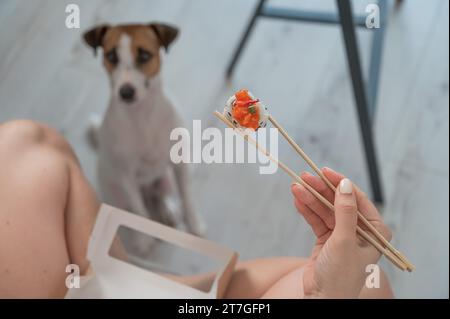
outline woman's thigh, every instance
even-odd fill
[[[74,169],[77,165],[76,160],[67,143],[55,132],[43,126],[27,121],[16,121],[0,125],[0,261],[0,297],[62,297],[65,293],[66,266],[71,263],[79,263],[82,267],[86,267],[85,248],[88,238],[81,238],[76,245],[71,237],[72,227],[68,226],[67,220],[72,219],[79,227],[80,221],[72,216],[77,208],[72,199],[77,188],[73,181],[80,177]],[[90,204],[83,204],[82,209],[93,207],[98,204],[94,198],[85,197]],[[86,233],[90,232],[92,221],[85,223]],[[88,212],[79,212],[82,216],[95,214],[92,210]],[[84,200],[81,196],[77,200]]]
[[[92,230],[99,204],[94,192],[84,176],[72,150],[65,140],[56,132],[44,126],[28,121],[15,121],[0,125],[0,287],[0,297],[62,297],[65,293],[66,266],[73,263],[79,265],[82,273],[88,268],[86,253],[89,236]],[[289,277],[305,264],[305,260],[293,257],[282,257],[250,260],[238,263],[230,281],[225,298],[259,298],[274,290],[284,278]],[[300,283],[292,281],[291,287],[296,288]],[[207,274],[199,276],[212,276]]]
[[[274,257],[272,258],[263,258],[240,262],[237,265],[226,292],[226,298],[260,298],[266,295],[280,280],[304,266],[306,262],[306,259],[295,257]],[[298,289],[300,286],[300,282],[293,281],[291,284],[292,289]]]

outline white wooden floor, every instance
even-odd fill
[[[95,184],[95,154],[89,150],[84,136],[89,117],[94,113],[101,114],[105,109],[108,97],[108,81],[99,61],[81,41],[82,31],[100,22],[168,21],[181,27],[181,36],[166,58],[163,71],[167,88],[180,101],[179,110],[190,128],[193,119],[202,119],[204,125],[223,126],[212,117],[211,112],[222,105],[228,95],[238,88],[248,87],[266,101],[277,118],[318,163],[342,171],[368,191],[368,184],[348,72],[339,29],[331,26],[268,20],[259,21],[230,83],[224,80],[225,67],[257,1],[232,0],[110,1],[103,0],[49,1],[1,0],[0,5],[0,121],[24,117],[43,121],[59,129],[72,143],[90,180]],[[390,265],[386,267],[397,297],[449,297],[449,291],[449,138],[449,103],[448,0],[407,0],[398,11],[391,13],[385,41],[375,132],[387,202],[383,210],[385,218],[394,231],[394,242],[418,267],[412,274],[399,272]],[[305,222],[298,217],[291,203],[290,180],[283,172],[270,176],[262,176],[255,165],[192,165],[195,205],[208,222],[208,237],[239,251],[242,259],[265,256],[286,255],[299,256],[308,254],[313,238]],[[322,10],[335,10],[334,1],[276,0],[279,5]],[[81,10],[81,30],[69,30],[64,27],[66,3],[79,3]],[[280,157],[297,170],[307,169],[289,147],[284,144],[280,148]],[[358,31],[361,53],[366,67],[371,32]],[[357,12],[364,12],[366,1],[355,1]],[[235,202],[225,201],[224,193],[235,198]],[[265,199],[254,205],[254,197]]]

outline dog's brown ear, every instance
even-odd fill
[[[98,26],[93,28],[84,33],[83,37],[86,43],[94,49],[94,55],[98,54],[97,53],[97,48],[102,45],[103,39],[106,33],[110,27],[109,25],[100,25]]]
[[[174,26],[169,25],[161,23],[152,23],[148,25],[153,31],[154,31],[158,38],[160,42],[161,46],[163,46],[167,52],[168,49],[170,45],[175,39],[180,31]]]

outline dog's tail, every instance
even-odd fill
[[[89,125],[86,134],[87,139],[88,143],[93,150],[98,150],[99,144],[99,131],[102,121],[101,117],[97,114],[93,114],[89,119]]]

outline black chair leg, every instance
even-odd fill
[[[348,0],[336,0],[338,8],[347,57],[348,64],[351,76],[354,96],[358,113],[360,127],[363,139],[366,158],[372,189],[374,201],[378,203],[383,203],[383,197],[376,156],[375,148],[373,140],[371,120],[369,114],[367,98],[359,57],[354,25],[351,5]]]
[[[258,4],[244,33],[236,49],[228,67],[226,73],[226,77],[229,78],[231,77],[234,70],[234,68],[240,56],[241,52],[245,45],[250,34],[261,11],[266,0],[260,0]]]
[[[376,29],[373,29],[373,35],[370,59],[368,79],[367,86],[369,113],[370,118],[373,119],[375,115],[377,101],[379,82],[381,67],[381,63],[384,39],[384,35],[386,27],[387,17],[388,13],[386,0],[378,0],[379,9],[380,17],[380,28]]]

